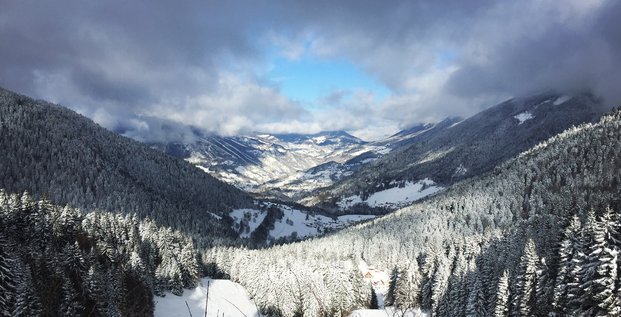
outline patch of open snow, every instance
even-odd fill
[[[384,308],[384,299],[388,290],[390,281],[389,276],[387,272],[373,267],[369,267],[365,261],[361,260],[358,267],[364,281],[371,285],[376,295],[378,306],[380,309]]]
[[[337,206],[338,206],[342,209],[346,209],[355,205],[363,202],[360,196],[358,195],[354,195],[342,199],[337,202]]]
[[[395,187],[376,192],[363,201],[359,195],[356,195],[345,198],[337,202],[337,206],[343,210],[360,203],[364,203],[371,207],[400,207],[411,203],[422,198],[437,192],[444,188],[440,186],[436,186],[432,180],[426,178],[415,183],[411,182],[406,182],[404,187]]]
[[[340,216],[335,219],[324,215],[313,215],[301,210],[295,209],[289,206],[274,204],[283,211],[284,216],[279,220],[275,220],[274,227],[268,234],[274,239],[290,237],[295,233],[296,237],[300,238],[319,235],[331,230],[341,229],[362,221],[375,218],[375,215],[346,215]],[[240,237],[245,238],[249,238],[254,231],[261,223],[265,218],[268,212],[256,209],[238,209],[231,211],[230,216],[235,220],[234,229],[239,230],[240,225],[243,221],[248,229],[240,233]]]
[[[336,219],[321,215],[310,215],[305,212],[286,206],[280,206],[284,214],[282,219],[275,221],[274,228],[270,232],[270,236],[277,239],[283,237],[290,237],[295,232],[298,238],[313,236],[323,233],[328,230],[344,228],[357,222],[376,217],[372,215],[351,215],[341,216]]]
[[[392,149],[388,147],[382,146],[383,147],[379,147],[376,149],[374,151],[379,154],[382,155],[388,154]]]
[[[219,220],[223,219],[222,218],[222,217],[214,213],[210,212],[207,212],[215,218]]]
[[[362,309],[353,311],[348,317],[384,317],[391,316],[414,317],[427,317],[431,315],[427,312],[425,312],[418,308],[414,309],[401,310],[391,306],[387,307],[384,306],[384,299],[388,291],[390,278],[388,273],[384,270],[368,266],[364,259],[359,262],[358,268],[364,281],[370,284],[374,291],[377,297],[379,309]]]
[[[467,168],[462,165],[464,164],[461,164],[455,169],[454,176],[462,176],[466,174],[468,170]]]
[[[224,315],[228,317],[257,317],[261,316],[245,289],[240,285],[228,280],[216,280],[208,278],[203,278],[195,289],[184,290],[183,296],[177,296],[168,292],[165,297],[154,297],[155,306],[154,317],[186,317],[190,315],[195,316],[205,316],[205,305],[207,301],[207,317],[215,317]],[[206,302],[206,294],[210,295]]]
[[[570,96],[565,95],[557,98],[553,103],[553,105],[557,106],[562,104],[568,101],[573,98]]]
[[[519,121],[518,124],[519,125],[523,124],[526,121],[534,118],[533,114],[531,112],[527,111],[526,111],[513,116],[513,117]]]
[[[251,233],[260,225],[266,216],[266,213],[259,210],[251,209],[236,209],[230,212],[230,216],[234,219],[235,223],[233,224],[237,226],[238,230],[242,222],[243,222],[247,225],[248,231],[244,230],[240,233],[240,237],[245,238],[249,238]]]
[[[465,121],[465,118],[464,120],[460,120],[460,121],[454,123],[447,128],[449,129],[456,126]]]
[[[441,158],[445,156],[451,152],[456,148],[454,147],[450,147],[450,148],[442,150],[436,151],[430,151],[426,153],[424,158],[417,162],[410,163],[409,166],[411,166],[424,163],[433,161]]]
[[[391,316],[410,317],[426,317],[431,316],[431,313],[425,312],[418,308],[414,309],[409,309],[404,311],[393,307],[388,307],[384,309],[370,309],[354,310],[348,317],[387,317]]]

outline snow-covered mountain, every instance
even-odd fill
[[[316,206],[339,213],[367,213],[370,206],[376,214],[402,207],[463,179],[480,175],[502,162],[573,125],[598,120],[604,108],[598,99],[588,94],[569,96],[547,93],[538,95],[512,99],[489,108],[467,119],[451,117],[436,123],[428,123],[411,127],[380,141],[365,142],[343,131],[324,132],[310,135],[296,134],[258,134],[244,136],[224,137],[197,132],[192,142],[182,143],[152,144],[168,153],[182,158],[221,180],[264,197],[296,202],[309,206]]]
[[[263,134],[259,133],[251,135],[226,137],[197,132],[193,142],[182,143],[176,142],[165,144],[153,144],[152,146],[163,150],[169,154],[182,158],[202,169],[206,172],[224,181],[251,192],[268,192],[276,188],[286,188],[285,193],[296,190],[289,185],[294,184],[304,178],[306,171],[327,164],[341,164],[364,153],[378,149],[374,146],[343,131],[330,131],[310,135],[296,134]],[[313,180],[304,182],[303,188],[310,189],[327,186],[332,183],[325,181],[318,177],[313,177]],[[273,191],[277,197],[281,195],[277,191]],[[338,170],[333,173],[339,175]]]
[[[336,182],[329,187],[318,189],[312,194],[297,200],[304,205],[317,205],[337,211],[350,210],[358,203],[360,208],[381,207],[391,209],[411,203],[411,196],[423,197],[423,185],[418,191],[408,192],[406,196],[387,194],[405,191],[398,188],[413,188],[422,181],[437,188],[446,187],[460,180],[480,175],[519,153],[572,126],[585,122],[594,122],[600,117],[604,109],[600,100],[588,94],[573,96],[566,96],[549,93],[521,98],[514,98],[483,111],[465,120],[455,118],[445,120],[435,125],[416,127],[397,134],[385,142],[378,142],[373,145],[399,149],[393,150]],[[385,195],[396,197],[390,204],[386,204]],[[381,203],[375,203],[373,199],[379,195]]]

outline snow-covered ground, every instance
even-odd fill
[[[246,229],[240,232],[238,230],[240,237],[245,238],[249,238],[251,233],[259,226],[266,217],[266,213],[259,210],[253,209],[236,209],[230,212],[230,216],[234,219],[236,224],[237,224],[238,228],[242,222],[245,224]]]
[[[444,188],[436,185],[432,180],[426,178],[417,182],[406,182],[404,187],[395,187],[376,192],[369,196],[366,200],[362,200],[360,196],[356,195],[345,198],[339,201],[337,204],[341,209],[346,209],[356,204],[364,203],[372,207],[386,207],[390,208],[401,207],[410,204],[415,201],[439,191]]]
[[[514,118],[518,120],[518,125],[520,125],[524,123],[526,121],[534,118],[533,114],[532,113],[528,111],[524,111],[514,116]]]
[[[364,281],[371,285],[377,297],[379,309],[363,309],[354,311],[348,316],[353,317],[422,317],[426,317],[431,315],[418,309],[399,310],[393,307],[384,307],[384,299],[388,291],[390,279],[387,271],[382,269],[376,268],[368,265],[365,261],[361,260],[358,267]]]
[[[557,98],[553,103],[553,105],[557,106],[562,104],[568,101],[573,98],[570,96],[565,95]]]
[[[377,299],[379,308],[382,309],[384,308],[384,299],[388,291],[390,279],[388,273],[384,270],[383,270],[368,266],[365,261],[361,260],[358,267],[364,281],[370,284],[375,292]]]
[[[319,235],[331,230],[341,229],[345,227],[350,226],[358,222],[374,218],[374,215],[346,215],[333,218],[321,215],[311,215],[304,211],[300,210],[284,205],[276,204],[276,206],[282,210],[284,215],[281,219],[275,221],[274,228],[268,233],[274,239],[290,237],[295,234],[296,238],[300,238]],[[261,223],[265,218],[267,212],[259,209],[236,209],[229,214],[235,220],[234,227],[237,231],[243,221],[247,229],[239,233],[242,238],[248,238],[251,234]]]
[[[431,315],[418,309],[410,309],[406,311],[399,310],[392,307],[388,307],[384,309],[372,309],[356,310],[351,313],[348,317],[427,317]]]
[[[228,280],[216,280],[208,278],[203,278],[197,287],[189,290],[184,290],[183,296],[177,296],[171,293],[167,293],[165,297],[154,297],[155,307],[154,317],[159,317],[203,317],[205,313],[205,305],[207,301],[207,317],[214,317],[224,316],[229,317],[259,317],[260,315],[256,306],[249,297],[245,289],[240,285]],[[210,296],[206,302],[207,292]],[[206,288],[209,282],[209,289]]]

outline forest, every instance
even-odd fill
[[[234,248],[214,248],[203,253],[204,262],[213,262],[214,272],[226,275],[246,286],[257,302],[271,315],[294,316],[342,316],[354,309],[371,303],[371,289],[363,286],[354,272],[360,260],[392,272],[387,303],[403,309],[421,307],[436,316],[544,316],[552,315],[619,316],[618,302],[621,291],[618,276],[621,262],[617,255],[621,245],[618,213],[621,206],[621,112],[615,110],[595,124],[584,124],[551,138],[483,176],[459,183],[442,194],[418,203],[372,222],[349,228],[326,237],[259,250],[242,250]]]

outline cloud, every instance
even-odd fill
[[[271,132],[316,132],[320,130],[347,129],[373,138],[413,124],[439,120],[450,115],[468,116],[509,97],[550,90],[568,93],[589,90],[605,98],[611,106],[621,102],[621,21],[621,2],[612,0],[569,0],[562,3],[550,0],[500,1],[484,0],[462,1],[394,1],[389,3],[367,0],[268,1],[264,2],[221,1],[94,1],[63,0],[48,3],[32,0],[5,2],[0,13],[0,85],[40,98],[48,99],[71,107],[111,129],[123,130],[137,137],[150,133],[165,138],[166,131],[147,118],[159,118],[227,135],[259,130]],[[268,76],[270,49],[275,46],[280,49],[280,55],[294,61],[306,58],[347,61],[393,92],[383,99],[356,87],[335,91],[318,99],[319,109],[309,109],[285,96]]]

